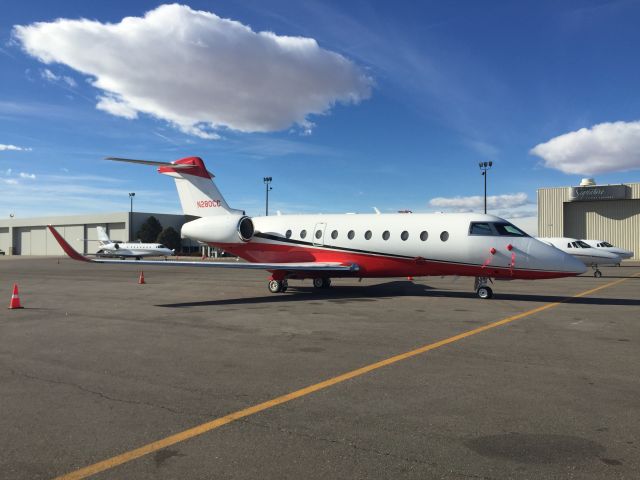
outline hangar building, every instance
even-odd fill
[[[598,185],[591,179],[583,179],[580,186],[570,187],[542,188],[537,190],[538,210],[538,236],[543,237],[572,237],[580,239],[590,239],[606,241],[614,245],[634,252],[633,260],[640,260],[640,183],[633,183],[609,185]]]
[[[87,254],[95,253],[98,248],[96,226],[104,226],[111,240],[126,242],[132,238],[146,220],[151,216],[157,217],[163,228],[171,226],[180,231],[181,226],[186,222],[184,215],[134,212],[116,212],[114,213],[101,213],[67,216],[55,216],[32,218],[12,218],[0,220],[0,250],[4,251],[6,255],[60,255],[64,253],[46,226],[51,223],[77,251]],[[183,238],[183,246],[191,246],[191,242]]]

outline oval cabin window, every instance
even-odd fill
[[[348,233],[348,239],[352,240],[354,237],[355,236],[355,232],[352,230],[351,229]]]
[[[382,235],[383,240],[387,241],[390,237],[390,232],[388,231],[384,231]]]
[[[449,233],[447,231],[443,231],[440,235],[440,237],[441,241],[445,242],[446,241],[449,239]]]
[[[401,234],[401,238],[404,242],[405,241],[409,238],[409,233],[407,231],[403,231]]]
[[[286,238],[290,238],[292,234],[292,231],[291,230],[287,230],[285,234]]]
[[[318,239],[320,239],[322,236],[322,230],[317,230],[315,234],[315,238]]]
[[[420,236],[421,241],[426,241],[428,238],[428,232],[426,231],[422,231],[420,235]]]
[[[366,231],[364,236],[366,240],[370,240],[372,236],[372,232],[369,230],[367,231]]]
[[[337,230],[333,230],[331,234],[331,238],[335,240],[335,238],[336,240],[338,236],[338,232]]]
[[[300,237],[304,239],[305,238],[307,233],[306,230],[302,230],[300,233]]]

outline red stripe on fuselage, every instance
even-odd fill
[[[264,243],[251,241],[246,243],[210,244],[249,261],[259,263],[336,262],[346,264],[357,264],[360,268],[358,272],[352,273],[348,272],[332,273],[333,277],[343,276],[350,277],[371,277],[375,278],[386,277],[421,276],[454,275],[517,279],[543,279],[575,276],[575,273],[567,272],[527,270],[490,267],[483,267],[479,265],[469,265],[450,262],[419,259],[398,258],[389,256],[342,251],[327,248],[289,244]],[[315,273],[309,276],[319,275]]]

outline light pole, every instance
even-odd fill
[[[479,168],[481,169],[482,173],[481,173],[484,177],[484,212],[486,215],[487,211],[487,172],[492,166],[492,161],[488,161],[490,162],[479,162]]]
[[[268,216],[269,206],[269,191],[273,188],[269,185],[272,181],[272,177],[264,177],[263,180],[266,190],[266,204],[265,215]]]
[[[129,226],[129,240],[131,243],[133,234],[132,230],[133,224],[132,226],[133,218],[133,197],[135,196],[135,192],[130,192],[129,195],[130,201],[130,205]]]

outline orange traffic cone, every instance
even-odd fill
[[[9,307],[7,308],[12,309],[22,309],[23,307],[21,306],[19,297],[18,288],[17,284],[14,284],[13,289],[13,291]]]
[[[144,284],[146,283],[145,280],[143,271],[141,271],[140,274],[138,282],[138,284]]]

